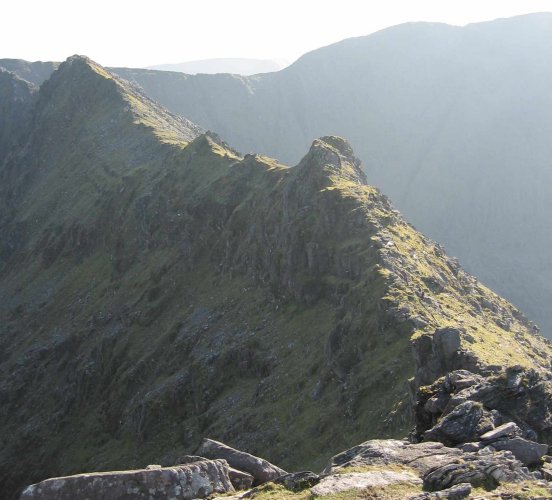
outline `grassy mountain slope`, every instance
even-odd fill
[[[314,138],[331,133],[347,137],[363,161],[370,181],[384,191],[419,229],[441,242],[484,282],[513,301],[541,326],[545,335],[552,336],[552,312],[548,305],[552,300],[552,264],[549,249],[552,244],[552,229],[548,221],[552,207],[549,194],[552,120],[550,87],[552,83],[552,13],[543,13],[459,27],[427,23],[413,23],[393,27],[366,37],[349,39],[312,52],[278,73],[248,77],[229,75],[189,75],[134,69],[115,69],[118,74],[141,85],[147,94],[172,110],[221,135],[241,150],[262,152],[295,163]]]
[[[7,497],[20,487],[47,477],[89,470],[130,468],[155,463],[174,463],[207,435],[262,455],[286,467],[307,466],[320,469],[328,454],[371,437],[403,436],[413,424],[409,406],[412,386],[430,381],[452,368],[467,367],[481,372],[518,364],[548,371],[551,348],[516,309],[465,273],[440,247],[414,230],[366,179],[348,143],[337,137],[318,138],[298,165],[289,169],[270,157],[239,154],[212,134],[199,135],[198,127],[173,116],[89,59],[73,56],[41,87],[26,146],[0,168],[2,177],[0,241],[7,242],[0,260],[0,491]]]

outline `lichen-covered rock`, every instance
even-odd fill
[[[184,455],[184,456],[177,457],[179,458],[174,462],[177,464],[186,464],[195,463],[195,462],[207,460],[207,458],[196,455]]]
[[[494,442],[490,445],[493,449],[510,451],[513,455],[525,465],[528,466],[539,464],[542,458],[548,451],[548,445],[542,444],[519,437],[515,437],[511,439],[505,438]]]
[[[333,474],[322,479],[311,491],[316,496],[322,496],[334,494],[354,489],[381,488],[394,484],[402,484],[421,485],[422,481],[415,475],[409,472],[381,471],[371,471],[369,472],[355,473]]]
[[[496,427],[511,422],[519,428],[516,434],[533,441],[549,441],[552,436],[552,381],[548,375],[531,370],[525,370],[520,367],[513,367],[503,372],[483,376],[459,370],[450,373],[428,386],[423,387],[418,390],[415,408],[416,424],[415,439],[443,439],[458,443],[479,440],[477,435],[491,420]],[[462,426],[457,426],[456,418],[463,418],[466,435],[462,438]],[[499,437],[491,433],[488,439]],[[447,435],[447,431],[452,431],[452,435]],[[492,431],[492,426],[486,431]]]
[[[513,422],[508,422],[497,427],[487,432],[480,436],[482,442],[483,441],[490,442],[502,438],[507,437],[511,437],[515,436],[520,435],[521,432],[518,426]]]
[[[462,483],[443,490],[435,492],[425,492],[419,495],[410,498],[409,500],[435,500],[439,499],[456,500],[460,500],[466,498],[468,498],[472,491],[472,485],[469,483]]]
[[[319,483],[322,477],[310,471],[303,471],[301,472],[289,473],[281,476],[274,481],[277,484],[281,484],[290,490],[295,491],[299,491],[313,486]]]
[[[98,500],[145,499],[149,500],[186,499],[206,498],[216,493],[225,493],[234,491],[228,475],[228,464],[223,460],[207,460],[190,464],[164,468],[91,473],[49,479],[26,487],[21,496],[21,500],[73,500],[77,499]]]
[[[236,490],[246,490],[252,487],[254,481],[254,477],[250,474],[246,472],[230,467],[229,468],[228,473],[230,480],[232,484]]]
[[[323,473],[333,475],[346,472],[348,468],[364,468],[377,467],[382,470],[395,470],[399,467],[415,473],[423,480],[425,488],[430,491],[440,491],[462,483],[469,483],[476,487],[481,486],[493,488],[504,483],[534,480],[537,476],[529,472],[522,462],[509,451],[497,451],[489,446],[484,447],[483,443],[474,443],[470,451],[457,448],[450,448],[438,442],[411,443],[395,440],[372,440],[345,451],[333,457]]]
[[[424,488],[433,491],[446,489],[461,483],[469,483],[476,487],[481,486],[489,488],[494,488],[500,484],[536,479],[510,452],[494,452],[486,448],[476,453],[464,453],[460,460],[453,461],[447,464],[435,468],[423,476]]]
[[[466,401],[458,406],[452,411],[446,415],[433,427],[424,433],[423,437],[424,441],[438,441],[448,445],[454,445],[471,441],[476,441],[483,434],[494,428],[494,421],[492,413],[485,409],[482,404],[471,401]]]
[[[392,464],[407,465],[423,474],[441,465],[445,465],[460,459],[463,453],[460,449],[446,447],[442,443],[432,442],[413,444],[406,441],[392,440],[370,440],[334,456],[324,470],[326,475],[348,467],[360,467],[372,465],[388,465]]]
[[[267,482],[272,481],[287,473],[287,472],[280,468],[263,459],[242,451],[237,450],[217,441],[205,438],[202,442],[197,451],[198,454],[212,459],[225,459],[231,467],[244,471],[252,475],[254,479],[254,485],[258,485]]]

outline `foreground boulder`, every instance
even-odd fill
[[[510,426],[507,434],[515,434],[526,439],[548,441],[552,438],[552,375],[548,376],[531,370],[525,370],[519,367],[514,367],[505,371],[487,376],[472,373],[465,370],[454,370],[428,386],[418,389],[415,408],[416,430],[414,437],[416,441],[444,439],[455,443],[473,441],[478,437],[487,440],[492,429],[508,423],[515,423],[517,428]]]
[[[491,442],[501,438],[511,438],[520,435],[521,432],[519,428],[516,424],[512,422],[508,422],[497,427],[487,432],[480,436],[482,442]]]
[[[548,453],[548,445],[542,444],[518,437],[510,439],[503,439],[493,442],[490,446],[497,450],[505,450],[509,451],[526,466],[531,466],[540,464],[542,457]]]
[[[459,405],[452,411],[446,415],[434,426],[424,434],[424,441],[438,441],[448,445],[454,445],[478,440],[478,437],[494,428],[494,421],[492,413],[484,408],[482,404],[474,401],[465,401]]]
[[[423,476],[424,489],[431,491],[437,491],[447,489],[465,483],[469,483],[475,487],[483,487],[487,489],[494,489],[501,484],[528,481],[536,479],[510,452],[495,452],[485,449],[475,453],[464,453],[460,460],[435,468]]]
[[[333,457],[324,470],[324,474],[331,474],[355,467],[401,465],[417,470],[420,474],[424,474],[437,467],[460,460],[463,454],[462,450],[447,447],[437,442],[413,444],[406,441],[388,439],[384,440],[371,440],[356,446]]]
[[[289,473],[279,477],[274,481],[276,484],[280,484],[286,487],[286,489],[293,491],[300,491],[307,488],[314,486],[320,482],[321,477],[311,471],[303,471],[301,472]]]
[[[425,489],[431,491],[442,490],[465,483],[478,487],[496,488],[499,484],[534,480],[535,478],[512,453],[506,451],[498,452],[486,447],[475,452],[467,452],[460,449],[447,447],[437,442],[412,443],[395,440],[371,440],[334,456],[324,471],[328,475],[335,476],[345,473],[349,470],[368,470],[376,468],[382,471],[390,470],[402,472],[414,472],[423,483]],[[320,484],[327,480],[323,479]]]
[[[173,467],[123,471],[101,472],[48,479],[39,483],[26,487],[21,496],[22,500],[30,499],[45,500],[73,500],[77,499],[98,500],[119,500],[123,498],[133,499],[164,500],[168,498],[182,500],[187,499],[206,498],[216,493],[222,494],[234,491],[228,475],[228,464],[223,460],[206,460],[185,465],[181,465]]]
[[[423,483],[414,473],[405,471],[383,471],[371,471],[359,473],[352,473],[336,474],[328,476],[322,479],[311,491],[315,496],[322,496],[335,494],[356,489],[361,490],[379,489],[391,486],[413,486],[420,485]]]
[[[257,485],[272,481],[287,473],[287,472],[280,468],[263,459],[242,451],[237,450],[217,441],[205,438],[198,449],[196,454],[212,459],[223,459],[233,468],[246,472],[252,475],[254,479],[254,485]]]
[[[502,373],[488,376],[477,375],[463,370],[454,371],[439,379],[431,385],[419,388],[416,409],[416,431],[412,437],[413,441],[438,441],[450,446],[456,446],[467,452],[477,452],[486,448],[489,452],[508,451],[525,466],[539,466],[543,457],[548,453],[548,445],[536,442],[538,438],[549,439],[552,426],[551,412],[552,408],[552,387],[549,380],[532,371],[513,368]]]
[[[253,476],[246,472],[230,467],[229,468],[228,474],[233,487],[237,490],[246,490],[252,487],[254,480]]]
[[[461,483],[450,488],[436,492],[425,492],[419,495],[413,496],[408,500],[435,500],[439,499],[456,500],[460,500],[466,498],[468,498],[472,491],[472,485],[469,483]]]
[[[252,486],[254,479],[252,475],[246,472],[236,469],[232,467],[228,467],[228,475],[233,486],[237,490],[247,490]],[[196,455],[185,455],[178,458],[178,464],[188,464],[208,460],[204,457]]]

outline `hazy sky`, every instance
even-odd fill
[[[75,53],[87,55],[101,64],[109,66],[143,66],[218,57],[282,58],[291,62],[307,51],[353,36],[365,35],[386,27],[408,21],[435,21],[458,25],[533,12],[552,11],[552,0],[377,0],[159,0],[153,1],[131,0],[5,0],[0,6],[2,25],[0,31],[0,56],[33,60],[62,60]]]

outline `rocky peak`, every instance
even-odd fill
[[[75,115],[82,114],[81,121],[87,121],[99,117],[121,125],[121,121],[130,121],[136,125],[143,125],[152,129],[157,136],[165,142],[174,143],[187,143],[202,132],[201,128],[186,119],[174,116],[161,106],[144,95],[140,88],[125,81],[85,56],[75,55],[68,58],[41,87],[40,94],[39,112],[49,112],[62,113],[66,119],[74,119]]]
[[[361,161],[355,156],[351,147],[345,139],[335,136],[326,136],[315,140],[306,156],[302,159],[298,166],[298,170],[302,176],[320,180],[325,179],[325,182],[339,182],[346,181],[358,184],[367,184],[366,177],[361,168]]]

